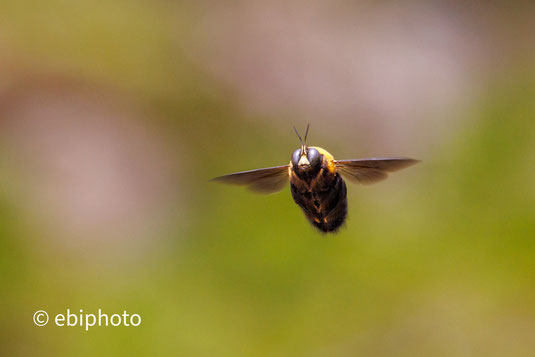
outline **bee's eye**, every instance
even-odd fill
[[[294,166],[297,166],[301,156],[301,149],[296,149],[298,150],[295,150],[292,156],[292,162]]]
[[[310,163],[311,166],[315,166],[319,164],[320,162],[320,154],[317,150],[313,148],[309,148],[307,158]]]

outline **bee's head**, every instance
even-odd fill
[[[305,135],[305,140],[303,141],[294,126],[294,129],[301,142],[301,148],[294,151],[291,161],[294,169],[302,172],[315,171],[320,167],[321,163],[321,158],[320,154],[317,149],[311,147],[307,147],[306,143],[306,139],[308,134],[309,125],[308,124]]]
[[[321,159],[320,154],[317,149],[313,148],[306,147],[295,150],[292,156],[292,162],[294,169],[301,171],[309,171],[307,170],[315,171],[321,164]]]

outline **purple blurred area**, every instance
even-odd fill
[[[180,198],[177,176],[162,137],[147,119],[147,115],[131,101],[108,89],[66,79],[33,77],[4,91],[0,105],[0,136],[3,143],[2,153],[6,156],[13,186],[8,194],[36,225],[46,229],[42,238],[59,239],[58,243],[76,251],[91,254],[105,247],[118,254],[124,244],[129,244],[129,254],[147,246],[170,217],[169,210]]]
[[[530,15],[514,8],[509,14],[507,5],[457,2],[396,2],[252,1],[232,3],[205,4],[194,56],[220,80],[234,89],[244,106],[251,110],[270,114],[289,113],[313,122],[313,127],[325,127],[324,122],[330,123],[325,130],[346,140],[356,135],[370,138],[366,144],[375,149],[392,149],[402,147],[424,151],[447,138],[459,125],[465,109],[484,93],[486,88],[499,72],[507,70],[532,42],[524,31],[533,26]]]

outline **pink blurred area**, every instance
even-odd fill
[[[112,255],[122,251],[121,247],[128,246],[128,255],[136,251],[143,251],[157,243],[159,234],[170,221],[170,208],[179,204],[180,194],[177,189],[178,176],[163,137],[151,124],[143,110],[135,103],[108,89],[53,76],[45,78],[32,78],[19,81],[16,85],[4,89],[0,96],[0,136],[3,143],[2,151],[6,154],[12,189],[9,195],[20,211],[29,218],[30,226],[40,227],[36,235],[67,248],[82,253],[106,246]]]
[[[465,6],[461,3],[383,2],[297,1],[256,1],[205,5],[194,56],[220,80],[234,89],[244,106],[257,113],[293,113],[296,118],[305,118],[323,128],[326,122],[332,124],[331,134],[345,138],[372,138],[365,145],[374,149],[395,149],[401,147],[425,151],[438,142],[443,142],[459,123],[467,106],[477,99],[501,65],[513,55],[504,48],[516,34],[510,32],[499,9],[492,6]],[[341,132],[335,128],[343,125],[345,129]],[[514,45],[524,46],[525,42]]]

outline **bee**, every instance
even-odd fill
[[[319,147],[307,146],[308,126],[303,140],[294,126],[294,129],[301,143],[301,147],[293,152],[290,163],[286,165],[239,172],[214,178],[212,181],[230,184],[248,186],[251,190],[261,193],[271,193],[279,191],[289,182],[292,196],[295,202],[303,211],[306,217],[314,227],[325,233],[336,232],[345,222],[348,210],[347,199],[347,190],[344,178],[356,183],[365,184],[371,184],[385,179],[389,172],[393,172],[415,164],[418,160],[407,158],[372,158],[345,160],[337,160],[326,150]]]

